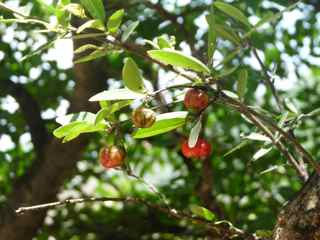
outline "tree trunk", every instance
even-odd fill
[[[279,215],[276,226],[275,225],[273,240],[320,240],[320,178],[317,174],[313,174],[308,181],[294,199],[288,203],[286,205]]]

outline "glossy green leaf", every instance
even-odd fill
[[[96,124],[102,121],[107,118],[112,114],[131,104],[132,102],[132,100],[123,100],[125,101],[120,101],[113,104],[111,106],[100,109],[98,113],[96,114],[95,123]]]
[[[121,9],[112,14],[108,20],[107,24],[107,28],[110,33],[114,33],[117,32],[122,22],[122,19],[124,15],[124,11],[125,10]]]
[[[85,56],[80,58],[73,62],[76,64],[90,61],[91,61],[101,57],[107,56],[106,55],[108,52],[108,50],[103,48],[102,49],[98,49],[94,51],[88,55]]]
[[[259,133],[252,133],[248,135],[243,137],[243,138],[257,141],[270,142],[270,141],[269,137],[266,136]]]
[[[124,42],[128,40],[131,35],[135,30],[138,26],[139,25],[139,21],[134,21],[136,22],[132,22],[128,27],[127,26],[123,32],[122,36],[121,37],[121,41]]]
[[[74,3],[70,3],[63,7],[63,10],[66,11],[67,11],[76,16],[82,18],[87,18],[86,14],[85,13],[85,9],[79,4]]]
[[[162,114],[158,115],[155,123],[149,128],[141,128],[136,131],[133,136],[133,137],[137,139],[150,137],[165,133],[173,130],[184,125],[185,123],[188,112],[183,111],[181,112],[174,112]]]
[[[80,26],[77,30],[77,32],[78,34],[89,28],[92,29],[96,29],[101,31],[105,31],[105,28],[103,22],[100,20],[90,20],[86,22]]]
[[[211,73],[210,72],[209,68],[200,61],[197,59],[191,56],[189,56],[185,54],[180,51],[168,49],[164,49],[160,50],[152,50],[148,51],[148,55],[152,58],[165,64],[168,64],[176,67],[180,67],[193,70],[198,72],[209,73]]]
[[[272,150],[272,147],[268,148],[262,148],[257,151],[253,156],[253,161],[255,161],[261,158]]]
[[[248,71],[245,69],[241,69],[238,73],[237,90],[238,95],[240,99],[244,99],[243,98],[245,95],[247,88]]]
[[[205,219],[208,221],[214,221],[216,218],[215,214],[211,212],[211,211],[206,208],[196,205],[191,205],[190,208],[191,212],[197,216]]]
[[[198,140],[200,132],[201,132],[202,126],[202,119],[200,118],[196,123],[192,129],[191,130],[189,135],[188,144],[190,148],[196,147],[195,146]]]
[[[122,76],[124,83],[125,86],[129,89],[136,92],[141,92],[144,90],[143,81],[140,71],[137,65],[133,59],[131,58],[127,58],[126,57],[124,66],[122,70]]]
[[[105,11],[104,7],[103,2],[102,0],[80,0],[81,4],[90,14],[93,18],[101,20],[103,22],[104,22],[106,17],[105,15]]]
[[[214,2],[214,6],[227,15],[240,22],[249,27],[251,27],[251,25],[248,20],[246,16],[244,15],[242,11],[235,7],[230,4],[219,1],[215,1],[217,2]]]
[[[94,123],[95,117],[96,117],[94,113],[82,111],[83,112],[69,114],[64,116],[58,117],[56,120],[56,122],[62,125],[64,125],[68,124],[72,122],[81,122]]]
[[[89,101],[106,101],[125,100],[130,100],[141,99],[145,97],[146,97],[146,95],[141,93],[134,92],[128,89],[124,88],[125,89],[117,89],[105,91],[99,93],[90,98]]]
[[[160,49],[161,49],[170,48],[168,49],[172,48],[171,44],[170,43],[166,38],[165,36],[161,36],[157,38],[157,42]]]

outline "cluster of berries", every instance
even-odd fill
[[[126,156],[126,152],[123,146],[112,145],[112,146],[102,148],[100,152],[99,157],[101,165],[107,169],[121,167],[123,164]],[[188,158],[200,158],[200,159],[208,157],[211,153],[211,145],[205,139],[199,138],[195,146],[191,148],[188,144],[188,141],[185,139],[182,141],[181,148],[183,155]],[[186,94],[184,100],[184,104],[186,108],[191,110],[200,111],[204,109],[208,106],[209,102],[209,98],[207,94],[203,91],[199,89],[189,89]],[[156,120],[156,115],[154,111],[150,109],[142,107],[139,107],[132,112],[132,121],[135,127],[142,128],[148,128],[152,126]]]
[[[185,138],[182,142],[181,147],[182,154],[187,158],[196,158],[203,159],[208,157],[211,153],[211,146],[209,142],[202,138],[198,138],[198,139],[194,147],[190,147],[187,140]],[[206,109],[209,103],[209,98],[207,94],[202,90],[193,88],[188,90],[185,96],[184,100],[184,104],[186,108],[191,110],[198,111],[198,112],[203,110]]]

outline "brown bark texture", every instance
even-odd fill
[[[320,240],[320,178],[317,174],[313,174],[308,181],[297,195],[292,201],[288,202],[281,212],[278,217],[276,227],[275,225],[273,240]]]

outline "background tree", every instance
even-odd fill
[[[319,235],[319,179],[315,172],[307,182],[308,176],[317,169],[318,147],[317,131],[318,109],[319,19],[316,14],[320,6],[317,1],[302,1],[295,5],[290,1],[233,1],[231,5],[244,12],[244,17],[236,9],[199,0],[184,3],[180,1],[105,1],[102,12],[96,0],[93,10],[85,1],[80,1],[84,11],[76,5],[68,5],[69,1],[52,2],[48,5],[42,1],[10,1],[0,5],[2,15],[0,53],[0,99],[1,157],[0,172],[1,194],[0,239],[148,239],[229,239],[236,237],[243,239],[271,238],[271,234],[262,230],[274,230],[273,239],[317,239]],[[97,112],[100,106],[87,100],[102,90],[123,87],[122,74],[124,60],[129,57],[135,61],[145,79],[146,86],[153,92],[173,84],[189,83],[184,77],[190,78],[190,74],[162,63],[156,64],[145,51],[153,48],[142,39],[152,40],[160,36],[152,43],[161,46],[174,43],[170,36],[175,36],[176,48],[212,66],[210,56],[215,51],[211,78],[205,73],[198,75],[219,86],[212,89],[200,84],[212,100],[202,116],[203,136],[212,144],[212,155],[202,161],[187,159],[181,153],[179,143],[183,136],[187,137],[197,121],[197,114],[191,115],[185,126],[175,131],[142,140],[132,138],[132,124],[121,125],[131,171],[104,170],[98,163],[99,148],[109,145],[114,139],[105,132],[86,134],[64,144],[51,134],[58,126],[54,119],[68,112]],[[184,86],[156,94],[150,105],[159,113],[186,110],[182,103]],[[60,66],[52,57],[60,38],[70,38],[77,53],[74,66]],[[115,28],[113,34],[120,33],[117,38],[105,38],[101,24],[91,24],[89,29],[82,26],[90,19],[101,19]],[[64,207],[47,210],[51,206],[35,207],[36,211],[17,208],[51,202],[59,198],[62,202],[55,203]],[[125,120],[139,104],[135,103],[122,109],[115,116]],[[123,24],[118,31],[117,25],[123,14],[113,15],[118,9],[124,9]],[[87,204],[74,204],[63,200],[71,197]],[[128,26],[137,26],[127,40],[122,33],[129,33]],[[258,28],[254,28],[261,18],[266,23]],[[239,94],[238,98],[230,97],[230,91]],[[283,209],[284,202],[294,199]],[[163,197],[170,205],[170,209],[165,205]],[[84,13],[89,19],[82,18]],[[89,55],[92,61],[86,61]]]

